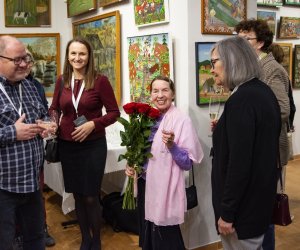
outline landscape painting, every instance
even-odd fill
[[[293,38],[299,38],[300,36],[300,18],[294,17],[280,17],[279,30],[278,38],[282,38],[286,39]]]
[[[95,0],[67,0],[67,9],[68,17],[72,17],[78,15],[94,10],[97,8],[97,1]]]
[[[130,93],[131,101],[140,102],[150,102],[150,83],[152,79],[159,75],[170,77],[172,77],[172,70],[171,41],[168,33],[162,33],[160,34],[156,34],[144,36],[131,37],[127,38],[128,44],[128,53],[129,71]]]
[[[300,7],[300,1],[298,0],[284,0],[284,5],[289,6]]]
[[[283,67],[284,67],[288,74],[290,79],[292,80],[292,56],[293,44],[291,43],[277,43],[280,45],[284,52],[284,55],[283,62],[281,63]]]
[[[257,19],[260,20],[265,20],[270,28],[274,35],[276,34],[276,12],[274,11],[257,11]]]
[[[293,79],[293,87],[299,89],[300,87],[300,45],[295,45],[294,54],[294,62]]]
[[[205,34],[232,34],[234,30],[234,26],[243,20],[246,20],[247,16],[247,7],[246,0],[202,0],[202,21],[201,19],[202,33]]]
[[[26,48],[30,51],[33,56],[34,60],[34,64],[32,68],[32,72],[34,77],[41,83],[44,88],[47,97],[53,96],[53,94],[57,77],[60,73],[60,37],[59,33],[46,33],[42,34],[38,33],[30,34],[31,33],[26,33],[22,34],[8,34],[15,37],[25,44]],[[4,33],[0,35],[5,35]]]
[[[257,0],[257,5],[260,6],[271,7],[275,7],[282,6],[283,4],[283,0]]]
[[[113,88],[118,104],[120,104],[121,99],[120,74],[121,76],[120,59],[120,15],[118,11],[115,11],[102,15],[86,19],[73,23],[73,36],[82,36],[88,39],[91,44],[93,48],[94,59],[98,71],[108,77],[111,84]]]
[[[135,23],[138,26],[144,26],[163,23],[169,21],[169,11],[168,0],[133,0],[134,9]]]
[[[212,98],[221,102],[225,102],[229,96],[229,91],[220,86],[216,85],[213,75],[211,73],[210,52],[215,42],[195,42],[196,60],[196,95],[197,93],[196,99],[198,105],[209,104],[210,99]]]
[[[28,1],[20,0],[4,0],[4,5],[5,27],[34,27],[51,26],[51,0],[32,0]]]

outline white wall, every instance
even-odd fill
[[[52,0],[52,25],[48,28],[5,28],[4,23],[4,18],[0,18],[0,33],[55,33],[57,32],[61,34],[61,65],[63,65],[65,47],[68,40],[72,38],[72,22],[94,16],[99,15],[113,11],[119,10],[121,15],[121,68],[122,104],[129,102],[129,89],[127,41],[127,37],[141,35],[169,32],[173,42],[174,72],[177,93],[176,98],[176,105],[182,110],[189,113],[194,123],[204,150],[205,156],[203,161],[200,166],[196,166],[195,172],[198,192],[199,206],[186,214],[186,222],[183,226],[183,235],[188,247],[192,248],[208,244],[220,240],[215,230],[213,212],[211,202],[211,186],[210,182],[211,168],[211,159],[209,156],[209,152],[211,145],[211,140],[208,136],[210,128],[210,124],[207,107],[198,107],[196,104],[196,94],[195,49],[195,42],[204,41],[217,41],[228,36],[206,35],[202,35],[200,26],[201,16],[201,1],[197,0],[170,0],[170,23],[139,28],[134,25],[133,5],[132,0],[113,6],[99,9],[93,12],[74,18],[67,18],[66,4],[60,0]],[[294,138],[294,154],[300,154],[300,90],[294,90],[294,97],[298,110],[295,119],[296,132]],[[285,8],[281,7],[277,18],[281,15],[300,16],[299,8]],[[256,17],[256,1],[247,1],[248,17]],[[287,42],[299,43],[300,39],[289,41],[280,41]],[[0,1],[0,10],[4,10],[3,1]]]

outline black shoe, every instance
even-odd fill
[[[46,226],[44,234],[45,240],[45,246],[50,247],[55,245],[56,243],[54,239],[51,235],[49,235],[47,228],[47,226]]]

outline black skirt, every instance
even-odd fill
[[[107,154],[107,149],[106,138],[102,136],[102,138],[94,140],[79,142],[72,142],[59,139],[59,150],[63,173],[64,183],[65,187],[65,191],[69,193],[76,193],[85,195],[94,196],[98,195],[101,189],[101,185],[105,167]]]

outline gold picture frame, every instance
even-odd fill
[[[291,43],[276,43],[281,46],[284,52],[284,58],[282,63],[281,63],[282,65],[286,70],[288,74],[291,81],[292,83],[292,78],[293,60],[293,56],[292,58],[293,52],[293,44]]]
[[[73,23],[73,37],[80,36],[87,38],[93,47],[93,51],[95,60],[95,64],[99,72],[107,76],[113,88],[117,102],[120,106],[121,100],[121,67],[120,63],[121,59],[121,55],[120,50],[121,50],[120,37],[120,15],[119,11],[115,11],[106,14],[97,16],[79,21]]]
[[[34,65],[32,70],[35,78],[41,83],[44,88],[47,97],[52,97],[54,90],[57,77],[60,75],[60,33],[19,33],[17,34],[0,34],[1,35],[9,35],[15,37],[23,43],[32,54],[35,61]]]

